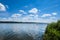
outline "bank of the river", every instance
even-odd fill
[[[54,22],[49,24],[46,29],[44,36],[43,35],[43,40],[60,40],[60,21],[59,21],[55,23]]]

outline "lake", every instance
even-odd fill
[[[44,34],[47,24],[45,23],[0,23],[0,40],[42,40],[42,35]]]

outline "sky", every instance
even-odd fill
[[[26,22],[44,22],[42,23],[47,22],[45,23],[53,22],[57,22],[55,21],[60,20],[60,11],[59,13],[60,9],[60,0],[0,0],[0,21],[13,21]]]

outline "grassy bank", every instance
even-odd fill
[[[59,21],[55,23],[56,22],[53,22],[49,24],[48,25],[45,32],[43,39],[44,40],[60,40],[60,19]]]

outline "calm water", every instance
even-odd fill
[[[23,38],[23,39],[21,39],[21,40],[30,40],[28,38],[25,37],[27,35],[30,37],[32,36],[34,40],[41,40],[41,37],[44,34],[47,24],[42,24],[40,23],[40,24],[27,24],[27,23],[0,23],[0,40],[20,40],[19,38],[25,37],[25,39]],[[17,37],[17,38],[16,37]],[[16,38],[16,39],[15,38]]]

